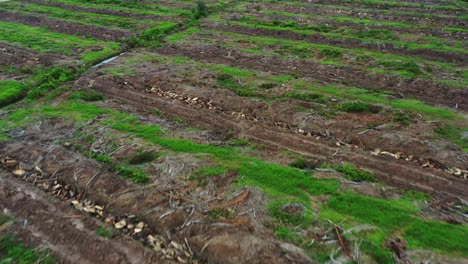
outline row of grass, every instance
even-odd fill
[[[440,74],[444,73],[450,77],[453,82],[464,84],[467,82],[464,76],[467,71],[459,71],[459,68],[450,63],[436,62],[415,57],[391,54],[355,48],[343,48],[330,45],[310,43],[305,41],[296,41],[278,38],[261,36],[254,36],[228,32],[223,32],[215,30],[205,30],[201,32],[194,29],[184,33],[177,34],[168,38],[168,42],[173,44],[185,41],[193,41],[194,36],[205,43],[211,43],[228,47],[237,48],[245,52],[259,54],[284,57],[287,58],[299,56],[301,58],[310,60],[325,64],[340,66],[347,65],[355,65],[365,70],[380,73],[391,73],[406,78],[424,78],[435,79],[434,73]],[[243,42],[243,47],[239,48],[239,42]]]
[[[325,25],[312,21],[307,17],[303,18],[311,22],[305,23],[298,23],[296,20],[297,14],[284,12],[266,11],[264,13],[275,16],[279,15],[291,18],[280,21],[275,19],[261,18],[258,16],[243,16],[236,21],[229,21],[228,24],[237,25],[253,28],[260,28],[283,31],[291,31],[305,36],[318,35],[322,35],[332,39],[357,39],[367,43],[379,43],[391,44],[398,47],[403,47],[406,49],[429,49],[443,51],[455,52],[466,55],[465,42],[451,39],[445,39],[432,36],[427,36],[423,37],[418,33],[397,34],[393,30],[385,29],[364,29],[359,26],[353,27],[345,26],[341,27],[336,25]],[[338,22],[351,22],[356,23],[356,19],[341,17],[325,16],[320,20],[329,19]],[[358,24],[363,24],[371,27],[377,24],[373,20],[360,19]],[[398,29],[402,25],[389,25]],[[318,19],[316,17],[311,19]]]
[[[104,14],[98,14],[86,12],[73,11],[61,8],[49,6],[45,6],[31,3],[26,5],[22,2],[7,2],[7,3],[0,5],[1,10],[16,12],[23,14],[43,14],[51,18],[74,22],[76,23],[95,26],[100,26],[113,29],[136,30],[140,30],[149,27],[155,22],[148,19],[136,19]]]
[[[417,3],[401,1],[391,1],[369,0],[358,1],[354,0],[345,0],[341,3],[349,3],[353,4],[355,3],[372,6],[370,7],[374,8],[375,6],[398,7],[409,7],[418,8],[422,11],[431,10],[443,10],[458,11],[456,10],[464,11],[468,6],[462,2],[455,4],[443,3],[445,4],[429,3]],[[458,4],[465,5],[462,7]]]
[[[91,1],[83,0],[53,0],[53,2],[68,4],[73,6],[77,6],[96,9],[112,10],[134,14],[144,15],[151,16],[188,16],[192,13],[190,10],[174,7],[166,7],[159,4],[136,1],[107,0],[95,0]]]
[[[36,99],[55,89],[62,83],[73,80],[81,73],[91,66],[121,52],[122,48],[121,44],[114,42],[105,42],[83,37],[75,36],[52,32],[47,29],[27,26],[26,25],[4,22],[0,22],[0,41],[9,43],[12,45],[33,50],[40,53],[50,53],[61,54],[69,56],[79,54],[78,57],[83,65],[76,65],[77,62],[71,60],[68,66],[48,68],[27,69],[31,76],[21,82],[6,80],[0,82],[0,107],[13,103],[23,98],[27,95],[28,99]],[[142,32],[139,36],[124,41],[128,44],[133,47],[139,46],[152,47],[160,45],[160,39],[170,32],[178,28],[180,25],[174,22],[167,21],[158,23],[157,25]],[[25,69],[17,69],[5,67],[2,71],[9,72],[23,72]]]
[[[332,3],[328,4],[322,3],[317,3],[313,4],[314,9],[310,9],[310,4],[306,3],[301,3],[290,1],[281,1],[281,4],[291,6],[298,7],[298,11],[302,7],[311,12],[317,12],[318,14],[324,10],[322,9],[337,10],[345,10],[352,11],[350,10],[358,11],[362,13],[375,14],[382,14],[396,16],[400,16],[403,18],[400,20],[411,20],[411,16],[412,17],[426,18],[439,19],[449,19],[453,18],[458,19],[463,19],[463,16],[457,16],[449,14],[441,14],[434,10],[429,8],[425,8],[418,10],[407,10],[381,9],[374,7],[369,7],[353,6],[343,5],[342,3],[336,4]],[[281,8],[276,5],[269,5],[270,9],[274,10],[278,9],[281,10]],[[406,21],[411,22],[413,21]]]
[[[0,41],[8,43],[23,48],[31,49],[38,52],[45,53],[50,53],[61,54],[70,56],[80,54],[78,57],[84,64],[93,64],[103,60],[115,54],[119,53],[122,49],[120,44],[115,42],[108,42],[98,41],[93,39],[75,36],[52,32],[43,28],[32,27],[20,24],[5,22],[0,22]]]
[[[22,98],[24,89],[24,85],[16,81],[10,80],[4,80],[0,81],[0,107],[2,107],[14,102]]]

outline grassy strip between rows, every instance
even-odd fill
[[[463,15],[454,16],[443,14],[438,13],[437,10],[430,10],[433,8],[440,9],[441,5],[430,5],[430,7],[420,6],[422,5],[416,6],[421,10],[403,10],[381,9],[374,7],[370,8],[357,6],[350,6],[342,5],[315,3],[316,10],[321,11],[320,9],[345,10],[351,10],[358,11],[363,13],[380,14],[386,14],[396,16],[407,16],[427,18],[443,19],[452,18],[452,17],[457,18],[463,19]],[[286,5],[294,6],[299,8],[304,7],[310,10],[310,4],[305,3],[301,3],[289,1],[282,1],[281,4]],[[280,9],[275,6],[271,6],[271,9]],[[459,10],[463,10],[463,8],[459,8]],[[410,21],[406,22],[410,24]]]
[[[461,87],[465,88],[468,83],[466,76],[468,72],[450,63],[446,63],[426,60],[421,58],[389,54],[361,49],[350,49],[321,44],[315,44],[302,41],[297,41],[267,37],[263,37],[244,35],[235,33],[214,31],[202,31],[196,27],[188,30],[171,35],[167,38],[168,43],[175,44],[184,41],[189,41],[190,36],[195,35],[202,37],[204,41],[208,43],[213,41],[213,37],[208,34],[218,34],[224,36],[223,41],[229,47],[239,48],[237,42],[248,42],[254,48],[240,48],[243,52],[258,54],[283,57],[299,56],[302,58],[307,58],[323,64],[342,66],[351,62],[355,65],[368,71],[383,74],[391,73],[406,78],[425,78],[457,88]],[[432,74],[435,73],[445,72],[451,75],[450,80],[437,78]],[[275,52],[270,51],[272,46]]]
[[[155,22],[148,19],[136,19],[104,14],[99,14],[73,11],[56,7],[45,6],[34,4],[27,4],[25,7],[23,2],[7,2],[6,4],[0,5],[0,9],[8,11],[12,11],[19,12],[23,14],[44,14],[51,18],[64,20],[86,25],[99,26],[110,28],[133,30],[144,29],[142,28],[148,27]]]
[[[23,48],[28,48],[41,53],[50,53],[61,54],[70,56],[79,53],[79,57],[83,63],[91,65],[120,52],[122,48],[120,44],[115,42],[105,42],[92,39],[52,32],[43,28],[32,27],[20,24],[4,22],[0,22],[0,41],[13,44]]]
[[[237,25],[252,28],[258,28],[281,31],[289,31],[297,33],[303,36],[322,35],[334,39],[358,39],[367,43],[392,44],[398,47],[403,47],[407,49],[428,49],[452,52],[456,52],[462,54],[466,54],[467,52],[464,47],[465,44],[461,41],[452,40],[448,40],[432,36],[427,36],[423,38],[414,34],[396,34],[390,30],[384,29],[373,29],[363,30],[362,28],[344,27],[340,27],[332,25],[313,25],[307,26],[298,24],[295,20],[288,20],[280,21],[278,20],[268,21],[252,16],[243,16],[237,21],[229,21],[228,24]],[[347,18],[334,18],[340,22],[352,22]],[[283,15],[287,14],[292,17],[296,15],[291,13],[281,12],[279,14]],[[268,14],[278,15],[277,12],[269,11]],[[213,17],[212,20],[221,20],[221,17]],[[416,39],[418,42],[407,40],[412,38]]]
[[[20,82],[7,80],[5,81],[0,81],[0,107],[13,103],[23,98],[27,95],[28,99],[35,99],[41,97],[61,84],[74,79],[92,65],[102,61],[121,52],[122,50],[121,44],[114,42],[102,42],[91,39],[51,32],[42,28],[31,27],[19,24],[0,22],[0,41],[8,42],[17,45],[34,50],[41,53],[58,53],[66,55],[73,55],[76,49],[87,49],[91,51],[81,53],[80,58],[84,65],[75,65],[70,61],[70,67],[62,67],[27,69],[32,76]],[[180,25],[174,22],[165,21],[159,23],[155,26],[144,31],[139,36],[124,40],[132,47],[154,47],[160,45],[160,39],[167,34],[180,27]],[[12,68],[8,71],[16,71],[20,72],[25,69],[16,69]],[[94,51],[97,47],[100,51]]]
[[[53,0],[56,2],[77,6],[96,9],[112,10],[131,13],[131,14],[135,14],[151,16],[188,16],[191,14],[191,10],[184,9],[173,7],[166,7],[159,5],[155,4],[143,3],[137,1],[103,0],[95,0],[91,1],[83,0]]]
[[[22,96],[24,88],[24,85],[16,81],[10,80],[3,80],[1,81],[0,82],[0,107],[7,105],[16,101],[20,99]]]
[[[374,257],[381,263],[391,263],[391,252],[384,247],[384,241],[394,234],[402,234],[409,244],[410,248],[423,248],[432,249],[444,254],[459,256],[467,256],[468,246],[463,240],[468,234],[468,227],[452,225],[435,221],[426,221],[417,216],[418,208],[408,199],[391,199],[387,200],[369,197],[355,193],[338,191],[340,184],[338,180],[315,179],[310,173],[294,168],[275,165],[267,163],[258,159],[238,154],[235,148],[227,146],[223,147],[199,144],[183,139],[166,137],[163,129],[158,126],[141,124],[135,117],[112,110],[98,107],[94,105],[74,101],[54,106],[44,106],[30,109],[24,108],[13,111],[0,121],[0,127],[24,126],[38,117],[62,117],[74,122],[84,122],[104,115],[108,117],[102,123],[114,129],[143,139],[150,143],[164,147],[171,151],[196,154],[208,154],[212,161],[212,165],[196,173],[195,177],[221,176],[229,170],[238,171],[240,176],[238,184],[258,186],[266,192],[273,200],[271,207],[272,216],[283,225],[277,230],[279,236],[283,236],[287,239],[293,226],[299,225],[306,228],[312,224],[311,219],[322,221],[328,219],[351,226],[361,224],[371,224],[378,229],[358,235],[359,239],[364,239],[363,250]],[[298,202],[307,208],[304,214],[292,218],[279,214],[275,208],[291,201]],[[314,215],[311,210],[311,201],[323,195],[331,195],[329,201],[324,204],[318,215]],[[301,239],[295,242],[302,245]]]

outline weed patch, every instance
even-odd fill
[[[282,240],[291,242],[295,244],[302,244],[303,242],[303,238],[298,234],[292,230],[288,227],[284,226],[279,226],[275,231],[274,233],[278,238]]]
[[[0,81],[0,107],[2,107],[15,102],[19,100],[23,97],[24,91],[24,85],[18,82],[10,80],[2,80],[4,81]]]
[[[382,107],[362,102],[356,102],[358,101],[354,102],[346,102],[342,103],[337,106],[337,109],[344,112],[355,113],[362,113],[366,112],[371,113],[377,113],[381,111]]]
[[[101,101],[105,99],[105,97],[101,94],[93,90],[79,90],[74,92],[70,95],[69,99],[74,100],[81,100],[89,102]]]
[[[301,226],[302,228],[306,228],[311,225],[314,218],[313,213],[304,205],[300,201],[294,200],[278,200],[270,203],[268,207],[269,207],[269,215],[278,221],[283,224],[290,224],[294,226]],[[287,206],[293,207],[299,210],[296,212],[287,212]]]
[[[113,231],[113,230],[102,227],[98,227],[96,231],[97,235],[105,238],[112,238],[114,234]]]
[[[54,259],[44,250],[39,250],[28,248],[23,244],[19,242],[16,238],[11,235],[5,235],[0,238],[0,253],[1,259],[0,263],[39,263],[50,264],[54,263]]]
[[[143,151],[145,152],[138,153],[132,156],[129,160],[129,164],[133,165],[137,165],[151,162],[158,158],[160,155],[161,154],[150,151]]]

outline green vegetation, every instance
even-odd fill
[[[76,78],[76,73],[72,69],[59,67],[55,67],[49,70],[44,70],[39,72],[33,76],[28,86],[28,90],[27,97],[30,99],[35,99],[39,98],[43,96],[47,93],[57,88],[61,84],[65,82],[70,81]]]
[[[168,39],[170,43],[177,43],[187,41],[192,42],[191,37],[196,36],[205,43],[211,43],[221,45],[226,48],[236,48],[247,53],[262,54],[268,56],[276,56],[287,59],[294,58],[298,56],[302,59],[316,62],[326,65],[332,65],[340,67],[350,65],[357,67],[361,70],[385,74],[391,74],[400,76],[404,78],[413,78],[436,79],[440,82],[445,80],[450,79],[456,84],[462,85],[466,82],[453,64],[433,61],[413,56],[408,56],[392,54],[359,48],[346,48],[330,45],[310,43],[310,42],[263,36],[255,36],[236,33],[213,30],[206,30],[202,32],[196,31],[188,31],[173,38]],[[433,74],[446,73],[442,79]],[[431,71],[424,71],[420,68],[431,69]],[[239,43],[242,43],[242,48],[239,48]],[[364,57],[366,62],[361,62]]]
[[[345,102],[343,103],[342,103],[337,106],[338,110],[351,113],[361,113],[363,112],[376,113],[380,112],[382,109],[382,107],[377,106],[362,102]]]
[[[321,167],[332,168],[341,173],[342,173],[345,178],[351,181],[356,182],[372,182],[376,181],[376,180],[375,176],[371,173],[367,171],[356,168],[353,165],[344,163],[346,164],[341,165],[337,165],[325,164]]]
[[[121,48],[119,44],[114,42],[104,42],[86,38],[52,32],[48,30],[19,24],[4,22],[0,22],[0,41],[14,44],[24,48],[28,48],[39,52],[54,53],[68,55],[70,56],[76,54],[78,50],[86,50],[86,49],[99,47],[98,51],[92,51],[81,53],[79,58],[86,64],[93,64],[120,52]],[[21,35],[17,33],[21,31]]]
[[[112,238],[114,234],[113,230],[111,229],[110,229],[103,227],[99,226],[101,227],[98,227],[96,232],[98,236],[100,236],[106,238]]]
[[[14,102],[22,98],[24,89],[24,85],[16,81],[8,80],[2,80],[4,81],[0,81],[0,107],[5,106]]]
[[[89,102],[100,101],[105,99],[105,97],[101,94],[93,90],[80,90],[73,92],[69,97],[69,99],[76,100],[81,100]]]
[[[289,228],[285,226],[280,226],[275,230],[274,234],[280,239],[291,242],[295,244],[302,244],[303,242],[303,238],[298,234]]]
[[[0,263],[2,264],[17,263],[27,264],[31,263],[42,263],[47,264],[54,263],[54,259],[44,250],[28,248],[23,244],[19,242],[14,236],[8,235],[0,236],[0,254],[1,258]]]
[[[161,22],[158,26],[150,28],[144,31],[137,37],[135,37],[125,40],[127,44],[128,44],[132,47],[157,47],[161,45],[162,38],[179,27],[178,23],[172,22]]]
[[[435,229],[454,234],[461,231],[466,232],[464,227],[454,227],[436,222],[424,221],[417,217],[418,209],[407,199],[393,200],[387,200],[369,197],[357,194],[338,192],[339,182],[335,180],[316,179],[309,173],[293,168],[284,167],[272,164],[250,157],[239,154],[235,149],[229,146],[214,146],[199,144],[183,139],[166,137],[160,128],[156,126],[140,124],[136,118],[113,110],[103,109],[93,105],[73,102],[56,106],[45,106],[35,109],[24,109],[15,111],[7,115],[6,122],[14,122],[21,123],[23,118],[31,118],[31,114],[55,117],[66,117],[71,121],[84,123],[101,115],[107,116],[102,123],[116,130],[142,139],[148,142],[167,149],[168,151],[208,155],[214,164],[211,168],[207,168],[199,175],[221,175],[230,170],[239,172],[238,185],[252,185],[260,187],[269,195],[274,198],[269,207],[270,215],[281,224],[275,231],[276,236],[300,243],[303,239],[292,230],[292,226],[300,226],[305,229],[315,218],[310,207],[310,198],[326,194],[332,195],[319,216],[318,220],[330,219],[334,221],[341,221],[345,218],[352,222],[365,223],[378,226],[382,230],[369,233],[369,238],[364,247],[371,252],[376,252],[376,257],[383,258],[387,255],[388,250],[382,248],[383,242],[392,232],[400,231],[408,239],[412,248],[433,248],[453,254],[465,254],[463,244],[456,245],[439,243],[432,246],[431,241],[438,236],[418,235],[417,228],[427,224],[431,230]],[[373,175],[346,164],[336,168],[353,181],[374,181]],[[95,159],[110,165],[125,176],[128,166],[114,164],[109,156],[92,154]],[[281,209],[285,204],[297,203],[304,205],[304,211],[298,214],[287,214]],[[132,170],[127,177],[138,183],[146,182],[148,178],[141,178]],[[213,217],[229,217],[229,212],[213,212]],[[138,160],[147,160],[148,154]]]
[[[109,129],[109,135],[136,138],[145,146],[156,146],[158,151],[142,150],[122,159],[113,158],[111,154],[94,153],[76,143],[75,149],[103,164],[125,178],[137,184],[145,184],[150,181],[149,164],[168,152],[190,154],[206,164],[190,177],[202,186],[215,177],[225,177],[236,171],[234,187],[257,186],[267,195],[268,223],[277,237],[303,247],[308,253],[321,262],[327,261],[331,252],[328,246],[311,242],[307,232],[312,225],[327,229],[332,221],[348,228],[365,225],[371,227],[363,232],[343,234],[346,238],[362,240],[361,250],[379,263],[393,263],[392,253],[385,245],[385,241],[396,234],[408,241],[409,249],[430,249],[442,254],[467,257],[468,247],[463,239],[468,236],[467,225],[458,226],[423,218],[420,214],[419,203],[429,200],[426,194],[405,191],[400,199],[385,199],[372,197],[352,191],[338,179],[317,178],[309,169],[316,167],[315,163],[300,157],[288,166],[281,166],[247,155],[254,148],[247,139],[234,139],[223,145],[208,145],[181,138],[175,138],[158,125],[149,125],[133,115],[97,106],[107,102],[93,103],[105,99],[104,95],[89,89],[72,91],[67,101],[50,105],[33,104],[40,97],[54,98],[61,92],[70,89],[63,85],[75,79],[93,64],[129,48],[148,47],[133,57],[128,56],[122,65],[102,69],[119,80],[128,75],[140,76],[138,66],[156,64],[160,67],[172,68],[183,77],[208,72],[213,78],[205,81],[208,85],[231,90],[238,95],[265,102],[295,103],[296,111],[320,113],[322,118],[332,116],[338,111],[350,113],[372,113],[384,116],[393,122],[409,126],[416,124],[415,117],[436,122],[435,134],[453,142],[468,152],[468,139],[463,133],[468,131],[463,115],[446,108],[430,106],[420,101],[409,99],[397,99],[395,94],[370,87],[358,88],[346,84],[332,85],[303,77],[297,73],[279,75],[275,72],[257,71],[224,65],[198,62],[186,57],[161,56],[151,49],[162,46],[165,41],[171,45],[220,46],[231,50],[280,58],[286,63],[291,60],[302,60],[339,68],[349,66],[364,71],[410,79],[422,78],[456,87],[463,87],[466,82],[466,71],[456,64],[436,61],[415,56],[404,56],[384,48],[385,43],[404,49],[428,49],[466,54],[465,44],[460,40],[424,35],[426,30],[432,30],[426,24],[394,21],[379,21],[363,17],[297,14],[259,7],[247,13],[245,2],[211,3],[183,1],[189,9],[166,7],[157,4],[122,0],[53,0],[57,2],[88,8],[114,10],[146,16],[140,19],[121,16],[95,14],[90,12],[77,12],[67,9],[13,1],[3,4],[0,9],[30,14],[42,14],[52,18],[116,29],[141,30],[141,35],[117,43],[98,41],[91,38],[56,33],[51,30],[0,21],[0,42],[41,53],[65,55],[77,60],[65,66],[49,68],[24,68],[2,67],[1,73],[22,73],[31,75],[22,81],[0,81],[0,106],[7,105],[27,96],[27,104],[21,109],[10,106],[0,120],[0,140],[9,140],[9,132],[45,118],[63,118],[77,127],[84,126],[91,120]],[[21,263],[50,262],[46,253],[24,247],[12,237],[6,236],[0,239],[0,256],[6,256],[6,263]],[[291,38],[256,36],[206,29],[210,22],[241,26],[247,28],[294,32]],[[324,164],[342,174],[347,180],[364,184],[377,181],[373,174],[349,164]],[[332,45],[316,44],[307,39],[311,36],[330,39],[329,43],[346,39],[382,45],[382,52],[363,48],[345,48]],[[212,219],[234,219],[237,214],[236,209],[215,208],[207,213]],[[310,6],[310,2],[270,1],[270,5]],[[417,8],[417,4],[383,0],[382,5],[393,7],[401,6]],[[113,230],[100,227],[95,231],[100,237],[111,238],[114,234]],[[92,143],[93,137],[75,133],[75,139]],[[349,6],[335,6],[313,3],[318,9],[336,7],[351,10]],[[431,5],[435,9],[455,10],[456,5]],[[418,17],[425,17],[412,10],[397,12],[393,14],[414,14]],[[378,0],[365,0],[359,4],[376,5]],[[167,17],[166,21],[155,21],[148,16]],[[439,29],[443,31],[464,31],[455,27]],[[230,10],[241,11],[247,16],[239,17]],[[392,10],[379,10],[380,14],[391,14]],[[367,27],[342,26],[351,23],[362,25]],[[332,23],[317,23],[318,19]],[[176,122],[184,122],[182,118],[176,118]],[[356,7],[365,13],[368,9]],[[445,16],[434,14],[435,19]],[[227,132],[231,139],[234,132]],[[375,183],[367,185],[381,186]]]
[[[269,212],[270,216],[274,218],[282,224],[290,224],[294,226],[299,226],[303,228],[309,227],[314,219],[314,216],[311,210],[307,208],[304,204],[302,204],[300,200],[277,200],[269,203]],[[298,207],[298,208],[302,207],[302,211],[296,212],[285,212],[283,207],[288,205]]]
[[[169,8],[159,5],[152,3],[143,3],[139,1],[113,0],[53,0],[56,2],[68,4],[73,6],[77,6],[91,8],[96,9],[113,10],[117,11],[126,12],[139,15],[156,16],[170,17],[171,16],[189,16],[191,11],[174,7]]]
[[[99,26],[110,28],[132,30],[140,30],[150,26],[154,22],[148,19],[136,19],[119,16],[74,11],[56,7],[40,5],[34,4],[35,3],[24,4],[20,2],[8,2],[4,5],[0,6],[0,9],[19,12],[25,14],[44,14],[51,18],[64,20],[86,25]]]
[[[191,73],[208,68],[216,74],[215,78],[220,88],[228,88],[241,96],[260,98],[268,102],[272,100],[283,100],[289,98],[306,101],[311,101],[326,105],[330,104],[330,98],[337,98],[343,102],[335,105],[331,104],[332,108],[340,111],[362,113],[362,112],[375,113],[382,112],[384,106],[395,111],[394,121],[409,126],[412,122],[412,116],[419,114],[426,120],[437,120],[449,128],[435,131],[443,138],[451,141],[466,150],[466,139],[461,138],[462,133],[466,128],[460,128],[458,122],[464,118],[452,110],[447,108],[430,106],[418,100],[406,99],[394,99],[392,92],[376,89],[366,89],[344,86],[329,85],[324,86],[305,81],[293,75],[273,75],[263,72],[238,68],[219,64],[201,63],[186,57],[174,57],[157,55],[153,55],[140,58],[129,58],[124,71],[131,71],[134,63],[140,63],[145,61],[163,63],[174,66],[174,63],[183,65],[183,70]],[[271,98],[258,94],[260,90],[259,82],[265,83],[265,80],[267,84],[280,86],[286,83],[294,87],[295,91]],[[116,74],[121,74],[120,70]]]
[[[214,218],[215,219],[233,219],[235,216],[235,211],[233,210],[221,208],[217,208],[212,210],[209,212],[210,217]]]
[[[197,1],[197,5],[196,7],[193,11],[193,18],[195,19],[199,19],[203,17],[205,17],[209,15],[209,11],[207,5],[203,2],[199,1],[198,3]]]
[[[433,221],[425,221],[416,217],[417,209],[410,202],[403,200],[386,200],[368,197],[352,194],[339,194],[332,197],[328,203],[328,208],[332,209],[341,214],[352,216],[358,221],[371,224],[379,227],[386,233],[395,230],[403,230],[403,237],[407,239],[409,244],[410,248],[432,248],[442,252],[450,252],[455,255],[466,256],[467,248],[466,243],[462,243],[463,238],[468,234],[468,226],[459,226]]]
[[[120,164],[112,160],[111,156],[101,154],[93,153],[95,152],[86,151],[84,154],[88,157],[109,165],[120,175],[125,178],[132,180],[133,183],[143,184],[148,182],[150,178],[148,174],[137,168],[131,167],[125,164]]]

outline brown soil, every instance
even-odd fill
[[[433,161],[436,150],[424,145],[417,139],[403,138],[381,131],[372,131],[361,136],[349,134],[349,125],[345,122],[337,122],[332,126],[317,128],[316,119],[310,119],[310,126],[303,126],[304,132],[298,130],[298,125],[304,119],[290,120],[294,113],[278,105],[269,106],[263,103],[255,102],[208,87],[204,88],[198,83],[196,87],[185,83],[177,83],[174,75],[169,81],[159,76],[173,76],[167,74],[168,69],[159,69],[166,74],[153,72],[123,81],[108,75],[96,75],[83,78],[76,84],[80,87],[92,87],[113,98],[119,99],[131,104],[142,110],[158,109],[169,116],[182,118],[193,126],[234,131],[255,141],[289,150],[320,161],[339,162],[349,162],[374,172],[385,182],[399,187],[416,189],[432,192],[441,191],[464,197],[468,195],[464,187],[465,181],[445,172],[444,168],[455,166],[464,167],[463,162],[457,159],[457,152],[443,151],[447,155],[438,157],[438,161]],[[417,158],[413,157],[407,161],[386,155],[373,156],[370,152],[375,147],[391,151],[402,151],[407,156],[417,153]],[[199,98],[197,103],[189,103],[183,98],[195,98]],[[326,136],[324,130],[331,131],[332,136]],[[342,134],[347,134],[347,138],[339,138]],[[428,161],[432,166],[424,166]],[[155,92],[152,88],[161,89]],[[339,147],[336,142],[342,142]]]
[[[233,25],[220,25],[210,24],[203,27],[209,30],[218,30],[226,32],[231,32],[254,36],[264,36],[305,41],[312,43],[331,45],[346,48],[365,48],[369,50],[375,50],[381,52],[417,56],[435,61],[457,63],[465,66],[468,59],[468,54],[463,54],[425,49],[417,49],[411,50],[388,43],[373,43],[363,42],[357,39],[333,39],[317,34],[310,36],[305,36],[291,31],[283,30],[256,29]]]
[[[418,99],[434,105],[441,105],[454,108],[457,103],[460,110],[464,110],[468,109],[468,90],[464,89],[458,89],[443,85],[434,83],[430,80],[418,79],[404,79],[397,76],[384,75],[375,73],[370,73],[358,70],[352,67],[340,67],[324,65],[314,62],[299,60],[286,60],[275,57],[267,57],[255,54],[248,54],[232,49],[228,49],[210,45],[180,45],[177,47],[167,47],[159,49],[160,54],[164,54],[184,56],[204,62],[224,64],[232,66],[249,68],[259,70],[290,74],[291,72],[314,78],[325,83],[335,83],[333,84],[345,83],[364,88],[377,88],[398,93],[408,98]]]
[[[123,38],[127,38],[135,35],[138,33],[134,32],[134,33],[117,30],[107,29],[102,27],[98,27],[60,20],[51,19],[44,16],[39,16],[27,15],[18,13],[14,13],[0,10],[0,20],[10,22],[19,23],[35,27],[46,27],[50,30],[56,32],[65,34],[87,36],[91,36],[96,39],[100,40],[109,41],[115,41]]]

